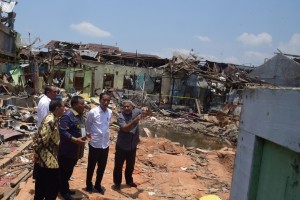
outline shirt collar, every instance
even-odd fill
[[[56,121],[54,122],[58,122],[59,121],[59,117],[56,117],[53,112],[48,113],[52,115],[54,120]]]
[[[51,100],[47,95],[43,94],[42,98],[45,98],[49,100],[50,102]]]
[[[105,112],[101,107],[99,104],[99,108],[100,112],[106,113],[108,110],[108,108],[106,108]]]

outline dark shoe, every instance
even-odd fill
[[[100,187],[98,186],[94,186],[95,191],[103,195],[104,195],[105,191],[105,188],[101,186]]]
[[[131,187],[137,187],[137,185],[133,182],[131,183],[127,183],[125,184]]]
[[[75,195],[77,193],[75,191],[71,190],[70,190],[67,192],[71,195]]]
[[[73,200],[72,196],[68,193],[64,193],[66,194],[61,194],[61,195],[64,199],[65,200]]]
[[[93,188],[91,187],[86,187],[85,190],[90,193],[94,192],[93,191]]]
[[[117,184],[113,185],[113,190],[118,191],[122,190],[121,189],[121,185]]]

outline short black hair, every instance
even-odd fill
[[[60,98],[56,98],[52,100],[51,99],[49,106],[49,110],[50,112],[54,112],[57,107],[61,107],[62,101],[62,99]]]
[[[79,100],[84,99],[83,97],[79,96],[73,96],[71,99],[71,107],[76,106],[74,105],[78,104]]]
[[[106,95],[110,97],[110,95],[108,93],[104,92],[99,95],[100,101],[102,99],[104,95]]]
[[[44,93],[46,96],[48,92],[52,91],[52,87],[57,87],[54,85],[47,85],[45,88]]]

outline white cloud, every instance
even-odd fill
[[[238,40],[247,45],[254,46],[258,46],[264,44],[271,44],[272,40],[272,36],[269,34],[264,32],[257,35],[256,35],[249,33],[244,33],[240,35],[237,39]]]
[[[111,33],[107,31],[103,30],[88,22],[82,22],[78,24],[72,24],[71,23],[70,28],[78,32],[83,35],[91,36],[96,37],[111,37]]]
[[[300,55],[300,33],[297,33],[293,34],[293,35],[288,42],[289,43],[282,43],[284,42],[279,43],[278,49],[282,51],[284,53],[286,53]]]
[[[253,51],[249,51],[240,56],[235,56],[237,55],[231,56],[227,55],[227,56],[222,54],[218,56],[211,54],[206,54],[202,52],[203,53],[193,50],[195,51],[192,51],[197,57],[204,61],[206,60],[214,62],[225,63],[230,63],[232,64],[257,66],[262,64],[266,58],[270,58],[274,56],[275,55],[270,54]],[[184,58],[188,57],[191,51],[190,49],[183,49],[168,48],[164,49],[160,52],[152,52],[151,54],[160,56],[162,58],[170,58],[174,55],[179,55],[183,57]]]
[[[247,58],[252,62],[250,63],[246,63],[244,64],[258,65],[262,64],[266,61],[265,60],[270,58],[274,56],[274,55],[266,53],[259,52],[253,51],[248,51],[244,53],[246,58]]]
[[[205,36],[197,35],[196,38],[201,41],[204,42],[210,42],[211,40],[209,37]]]
[[[229,56],[231,57],[224,58],[222,62],[227,63],[236,64],[240,64],[240,63],[239,59],[233,56]]]

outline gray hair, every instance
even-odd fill
[[[135,108],[135,104],[130,100],[124,100],[122,103],[123,107],[125,104],[129,104],[134,108]]]

